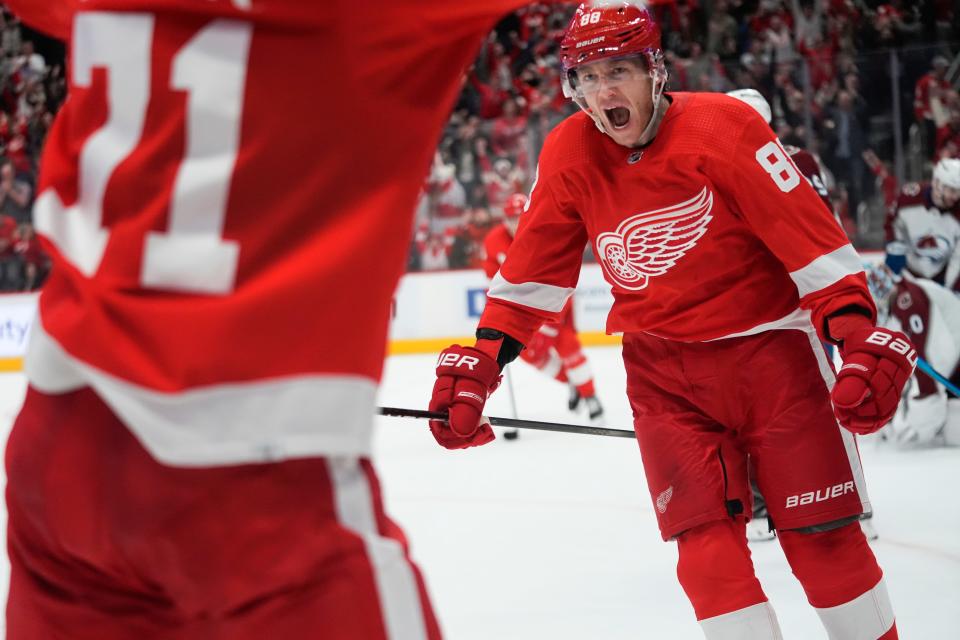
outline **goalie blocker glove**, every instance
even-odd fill
[[[835,415],[842,426],[857,434],[867,434],[875,432],[892,419],[904,388],[913,373],[917,363],[917,352],[907,337],[902,333],[874,326],[862,316],[845,316],[831,319],[830,328],[831,334],[841,339],[840,349],[843,360],[832,393]]]

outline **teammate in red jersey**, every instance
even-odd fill
[[[930,279],[960,294],[960,158],[941,159],[935,166],[931,183],[908,183],[903,187],[895,209],[888,216],[886,226],[886,264],[894,274],[900,275],[904,270],[914,277]]]
[[[896,410],[901,390],[915,368],[916,354],[905,335],[876,327],[874,308],[857,253],[762,119],[743,102],[718,94],[662,94],[666,81],[658,30],[647,12],[625,5],[597,11],[581,5],[560,48],[568,92],[584,110],[558,125],[545,142],[528,212],[523,215],[511,250],[490,288],[474,347],[451,346],[441,354],[430,409],[449,412],[449,421],[430,423],[437,441],[450,448],[484,444],[493,436],[480,419],[487,394],[496,387],[502,367],[514,358],[542,321],[560,313],[577,280],[584,242],[590,241],[615,295],[607,332],[622,332],[628,393],[648,484],[663,538],[679,541],[678,576],[708,639],[755,640],[781,638],[775,615],[754,573],[743,529],[751,507],[746,455],[751,456],[787,559],[832,639],[897,638],[893,613],[880,569],[856,520],[869,505],[853,434],[878,430]],[[836,376],[818,340],[839,344],[845,364]]]
[[[573,315],[573,300],[571,296],[555,321],[547,321],[540,327],[524,350],[520,354],[520,358],[550,377],[570,386],[569,410],[574,411],[583,405],[592,424],[599,425],[603,420],[603,408],[597,397],[592,371],[578,337]],[[485,256],[483,267],[488,278],[494,278],[504,261],[517,229],[521,215],[527,207],[528,199],[522,194],[514,194],[507,198],[504,207],[504,222],[491,229],[484,241]]]
[[[443,125],[460,89],[462,74],[497,19],[526,0],[372,0],[347,6],[284,0],[13,0],[7,3],[27,24],[70,42],[70,94],[46,140],[34,217],[53,261],[26,362],[30,389],[7,446],[8,539],[12,570],[6,629],[7,639],[252,638],[434,639],[441,634],[401,533],[385,514],[370,456],[376,386],[382,370],[391,298],[405,261],[414,204]]]

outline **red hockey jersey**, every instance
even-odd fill
[[[525,0],[369,0],[344,6],[294,0],[13,0],[7,4],[27,23],[70,40],[70,93],[46,141],[35,211],[36,226],[48,243],[54,267],[40,300],[40,322],[25,366],[32,385],[50,393],[91,385],[159,460],[174,464],[223,464],[322,454],[368,454],[376,389],[384,357],[391,297],[404,265],[415,202],[443,124],[460,89],[462,74],[497,19]]]
[[[607,332],[644,332],[678,341],[704,341],[780,328],[810,328],[811,319],[822,335],[824,318],[847,305],[857,305],[875,314],[858,255],[808,182],[800,174],[768,126],[750,106],[722,94],[675,94],[654,141],[641,151],[619,146],[599,130],[585,113],[571,116],[549,135],[541,155],[537,179],[511,250],[491,286],[480,326],[501,330],[523,342],[543,319],[558,313],[578,280],[583,244],[589,240],[616,299],[607,321]]]

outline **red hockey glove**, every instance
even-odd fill
[[[840,349],[843,360],[832,394],[835,415],[842,426],[855,433],[866,434],[875,432],[892,419],[898,405],[903,390],[914,370],[917,362],[917,352],[904,334],[869,325],[867,320],[843,335]],[[831,323],[831,333],[839,338],[833,327]]]
[[[437,379],[429,406],[430,411],[448,412],[449,422],[430,420],[430,429],[438,443],[448,449],[457,449],[483,445],[493,440],[495,436],[489,424],[485,422],[481,424],[482,411],[488,395],[496,389],[500,381],[500,370],[496,360],[489,353],[477,348],[452,345],[440,353],[436,370]]]

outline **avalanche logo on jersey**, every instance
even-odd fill
[[[916,240],[915,247],[915,253],[920,259],[928,261],[933,267],[938,268],[947,260],[952,253],[953,248],[950,239],[941,235],[935,234],[928,234]]]
[[[629,290],[640,290],[646,288],[650,278],[664,274],[693,247],[706,232],[708,224],[712,219],[713,194],[705,186],[697,196],[679,204],[632,216],[621,223],[615,232],[606,232],[599,235],[596,241],[597,256],[609,277],[618,285]]]

